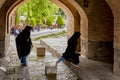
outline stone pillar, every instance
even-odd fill
[[[0,40],[0,58],[1,58],[5,56],[4,49],[4,41],[2,40]]]
[[[49,80],[56,80],[57,71],[57,67],[51,66],[45,66],[45,74]]]
[[[3,15],[1,16],[0,17],[1,17],[0,20],[0,31],[1,29],[0,34],[0,58],[5,56],[5,35],[6,21],[6,15],[4,11],[0,11],[0,15]]]
[[[41,47],[40,47],[38,48],[37,49],[37,56],[41,57],[39,56],[45,56],[45,48]]]
[[[74,17],[75,20],[74,23],[74,32],[80,32],[81,34],[80,29],[80,16],[78,12],[76,10],[76,14],[74,14],[75,19]],[[78,41],[77,49],[80,53],[81,50],[81,43],[80,39],[81,41],[80,37]]]
[[[82,41],[82,46],[84,46],[83,48],[85,49],[83,51],[85,51],[84,53],[86,53],[84,54],[87,58],[91,58],[91,59],[100,59],[101,58],[101,59],[111,59],[111,62],[113,62],[112,60],[113,60],[113,42],[94,42],[94,41],[92,42],[91,40],[90,42],[85,42],[85,41]],[[85,50],[86,50],[86,51]]]
[[[113,69],[114,73],[120,76],[120,9],[119,8],[115,3],[114,8],[115,6],[114,11],[115,11],[114,14],[114,64]],[[113,2],[114,2],[114,1],[113,0]],[[120,4],[120,3],[119,2],[119,4]],[[116,13],[116,11],[117,11],[117,12]]]
[[[114,65],[113,70],[116,75],[120,76],[120,50],[116,49],[114,49]]]

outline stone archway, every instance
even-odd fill
[[[80,6],[81,4],[82,9],[84,10],[88,18],[88,25],[86,33],[87,33],[87,37],[86,37],[83,35],[81,39],[82,39],[82,52],[85,57],[93,59],[94,58],[100,58],[110,56],[114,56],[112,55],[113,53],[113,44],[112,46],[113,42],[113,16],[112,12],[107,3],[103,0],[91,1],[87,0],[88,2],[88,7],[84,6],[84,0],[76,0],[76,1]],[[84,30],[83,32],[85,33]],[[110,46],[112,47],[107,47]],[[112,51],[109,51],[110,50]]]
[[[76,8],[80,14],[82,18],[81,19],[81,24],[83,23],[83,25],[81,25],[81,32],[84,35],[81,35],[81,53],[84,57],[92,59],[99,60],[99,59],[105,62],[109,60],[110,60],[110,64],[112,62],[113,65],[114,52],[113,51],[113,41],[114,37],[113,35],[114,29],[113,31],[114,25],[114,20],[113,22],[114,18],[113,16],[114,14],[112,12],[111,7],[109,7],[108,3],[105,2],[105,0],[90,1],[88,0],[76,0],[75,4],[74,1],[71,1],[71,5],[72,3]],[[114,65],[114,66],[117,65],[117,68],[118,68],[118,64],[119,64],[117,59],[116,57],[115,61],[116,59],[117,63],[116,65],[114,60]],[[84,1],[88,1],[88,6],[84,6]],[[116,72],[118,70],[118,69],[116,69],[114,71]],[[76,7],[79,5],[81,7]],[[112,1],[107,1],[110,2],[112,3]],[[115,3],[114,1],[113,4]],[[118,22],[118,19],[117,20]]]
[[[113,19],[113,15],[111,10],[108,4],[103,0],[93,1],[85,0],[86,1],[88,1],[88,6],[83,5],[86,3],[84,1],[84,0],[77,0],[75,1],[71,0],[67,1],[69,2],[75,7],[78,12],[80,16],[80,31],[82,35],[81,36],[81,53],[84,57],[93,59],[97,59],[110,58],[112,62],[113,60],[113,26],[114,24]],[[95,5],[98,4],[100,5]]]
[[[113,69],[114,73],[118,75],[119,77],[120,75],[120,10],[119,6],[120,4],[119,0],[113,0],[115,1],[109,0],[105,0],[109,5],[112,11],[114,18],[114,43],[113,41],[114,45],[113,43],[114,49],[114,64]]]
[[[14,0],[10,1],[6,0],[7,1],[3,2],[3,4],[0,10],[0,15],[2,16],[0,20],[0,22],[3,24],[0,24],[2,26],[1,29],[3,32],[2,31],[0,38],[1,36],[1,48],[0,52],[1,50],[1,55],[0,55],[1,57],[5,56],[9,48],[10,31],[10,29],[9,20],[10,22],[9,17],[9,16],[12,12],[13,11],[20,5],[26,1],[28,0],[19,0],[15,1],[17,0],[12,1]],[[60,3],[66,7],[63,7],[64,10],[67,15],[68,15],[69,25],[66,26],[70,26],[67,31],[68,31],[68,38],[72,33],[73,35],[74,31],[79,31],[80,33],[80,16],[78,12],[74,6],[72,6],[72,5],[69,1],[69,0],[68,1],[70,3],[66,3],[68,2],[63,0],[50,0],[54,2],[54,3],[58,1]],[[79,45],[78,49],[80,49],[80,42]],[[57,4],[60,6],[58,3]],[[61,7],[62,9],[62,6]]]
[[[119,64],[120,66],[120,60],[118,59],[120,56],[119,57],[120,47],[120,39],[119,35],[120,35],[119,29],[120,24],[119,19],[120,10],[118,5],[120,4],[119,0],[113,0],[115,1],[109,0],[91,0],[93,1],[87,0],[50,0],[54,2],[54,3],[58,1],[63,5],[67,7],[65,8],[67,9],[63,8],[65,12],[70,11],[71,18],[69,20],[73,19],[72,20],[74,24],[71,23],[73,27],[72,28],[72,32],[70,28],[69,30],[71,31],[68,36],[74,32],[75,31],[79,30],[81,33],[81,41],[80,39],[81,45],[81,52],[84,57],[93,59],[98,58],[102,59],[103,58],[108,57],[109,59],[112,55],[111,61],[113,58],[113,43],[114,43],[114,55],[115,53],[114,60],[114,72],[119,75],[120,75],[120,69]],[[0,28],[1,32],[0,33],[0,57],[2,57],[7,53],[8,47],[7,43],[9,39],[9,27],[8,23],[9,19],[8,15],[10,14],[11,10],[16,9],[14,8],[18,6],[23,2],[28,0],[1,0],[0,1],[2,1],[0,7]],[[89,1],[87,3],[87,5],[85,1]],[[113,38],[114,38],[114,42],[113,42]],[[114,31],[114,35],[113,34]],[[113,29],[114,27],[114,30]]]
[[[67,36],[70,37],[72,33],[73,34],[75,31],[79,31],[80,33],[80,17],[78,12],[74,6],[68,4],[72,4],[68,1],[70,0],[68,0],[67,4],[66,2],[61,0],[62,1],[55,0],[51,0],[52,2],[57,4],[58,5],[62,8],[63,8],[64,11],[68,17],[68,22],[69,20],[68,24],[69,23],[67,26],[68,30],[67,28]],[[9,21],[9,16],[12,12],[13,11],[20,5],[25,1],[28,1],[26,0],[23,1],[21,0],[17,1],[14,3],[10,5],[12,6],[8,9],[7,16],[7,23],[6,21],[7,25],[6,24],[7,28],[6,30],[8,31],[6,31],[9,35],[9,30],[10,26],[9,28],[9,23],[10,19]],[[80,41],[79,44],[78,48],[80,51]],[[6,36],[6,38],[10,37],[8,36],[10,35]],[[5,48],[7,49],[6,46]]]
[[[108,46],[109,42],[113,41],[113,37],[112,39],[111,36],[113,32],[109,30],[110,29],[113,30],[113,26],[111,13],[107,5],[104,0],[95,1],[91,1],[91,2],[88,7],[87,7],[83,5],[85,3],[81,0],[75,0],[77,1],[69,0],[65,0],[67,1],[61,0],[52,0],[50,1],[56,2],[57,5],[59,1],[60,2],[68,8],[68,10],[70,10],[68,14],[71,12],[71,14],[70,15],[74,16],[73,17],[68,19],[73,21],[75,21],[71,23],[73,27],[68,30],[69,34],[71,34],[75,31],[78,31],[82,33],[81,38],[82,41],[80,41],[82,46],[82,53],[85,57],[90,58],[92,58],[99,57],[108,55],[110,55],[105,53],[101,54],[102,51],[107,51],[111,48],[107,47]],[[2,5],[4,6],[0,9],[3,10],[0,15],[4,15],[1,17],[4,17],[2,21],[1,19],[1,23],[3,23],[3,25],[1,25],[3,29],[2,30],[6,32],[1,34],[2,36],[3,34],[3,39],[6,39],[4,43],[6,44],[9,37],[7,37],[7,35],[9,36],[9,27],[8,23],[9,19],[8,15],[12,12],[11,11],[21,4],[23,2],[28,0],[17,0],[11,2],[9,1],[11,0],[5,2],[5,4],[8,4],[9,2],[9,5]],[[8,48],[5,44],[5,52]],[[100,7],[101,5],[105,7],[104,9]],[[97,3],[102,3],[98,5],[94,5]],[[63,11],[67,11],[67,9],[63,8],[66,9]],[[102,16],[101,13],[104,13]],[[110,24],[108,24],[109,22],[110,20]],[[106,47],[109,49],[104,48]],[[108,25],[109,27],[109,29],[108,29]],[[4,48],[3,51],[4,53]],[[109,19],[108,17],[109,15]],[[101,10],[98,10],[99,9]]]

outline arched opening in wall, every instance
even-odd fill
[[[79,14],[80,18],[80,32],[81,34],[80,39],[80,43],[81,53],[82,57],[88,58],[86,57],[86,53],[88,53],[87,50],[87,46],[85,46],[85,42],[88,41],[88,36],[89,38],[88,31],[89,31],[88,24],[88,17],[86,13],[85,12],[84,7],[80,4],[78,4],[79,2],[78,3],[74,1],[70,0],[69,1],[77,10]]]
[[[59,7],[51,3],[47,2],[48,1],[50,0],[46,0],[46,3],[44,0],[44,4],[48,4],[44,6],[44,5],[42,5],[42,2],[42,1],[34,3],[34,5],[32,4],[32,0],[28,2],[19,7],[14,11],[13,10],[11,15],[10,13],[9,21],[9,25],[11,28],[11,34],[15,34],[13,33],[19,34],[16,32],[14,32],[14,28],[15,29],[19,29],[20,32],[23,28],[24,30],[25,25],[29,25],[32,26],[33,30],[32,28],[33,33],[35,29],[37,31],[39,32],[40,30],[47,29],[52,29],[50,30],[55,29],[64,28],[66,27],[67,17],[63,10]],[[39,4],[41,4],[42,6],[37,5],[39,6],[36,5]],[[15,30],[17,31],[19,30]]]
[[[99,45],[99,50],[98,48],[99,52],[98,50],[99,53],[96,55],[100,58],[96,59],[97,60],[103,62],[108,63],[113,65],[114,61],[113,63],[114,55],[114,50],[113,46],[114,36],[114,19],[112,11],[110,7],[106,1],[101,1],[98,3],[102,3],[100,5],[104,6],[104,10],[103,8],[100,8],[99,12],[100,11],[102,12],[98,13],[97,12],[98,16],[101,16],[101,20],[99,17],[99,22],[98,23],[99,29],[98,27],[99,30],[95,33],[98,34],[97,37],[99,34],[99,38],[101,38],[100,41],[101,41]],[[96,9],[100,7],[101,6],[97,6],[97,8]],[[99,14],[102,13],[103,13],[103,15]]]
[[[120,54],[119,56],[120,50],[120,41],[119,43],[120,39],[120,31],[119,26],[120,26],[119,22],[120,24],[119,20],[120,20],[119,16],[120,12],[120,8],[115,4],[113,3],[115,2],[119,4],[120,4],[117,0],[113,2],[108,0],[106,0],[106,1],[110,7],[110,8],[112,11],[114,18],[114,25],[113,29],[114,27],[113,35],[114,33],[113,38],[114,38],[113,41],[114,51],[113,56],[114,54],[113,58],[114,56],[113,64],[114,62],[113,71],[116,75],[120,76]],[[117,9],[117,13],[116,11]]]
[[[62,33],[58,33],[59,34],[62,35],[60,34],[64,34],[65,37],[66,35],[66,31],[67,25],[70,23],[67,23],[67,20],[71,20],[70,19],[69,18],[64,12],[61,8],[55,5],[56,6],[52,6],[55,4],[51,4],[50,2],[47,3],[52,5],[46,5],[49,7],[47,8],[54,7],[53,10],[54,8],[53,12],[54,10],[54,16],[52,13],[52,8],[47,14],[47,11],[43,11],[43,10],[44,9],[40,8],[41,9],[37,8],[41,6],[38,6],[36,8],[35,4],[36,5],[35,3],[33,7],[33,3],[27,2],[29,3],[23,4],[20,3],[20,5],[23,5],[21,6],[17,5],[13,10],[9,12],[9,25],[11,28],[11,34],[13,34],[13,36],[17,36],[17,33],[14,32],[14,28],[20,31],[23,29],[24,29],[25,25],[29,25],[33,27],[33,30],[32,35],[38,36],[36,39],[37,41],[40,37],[39,36],[40,31],[45,29],[48,30],[48,29],[52,31],[50,32],[53,36],[54,34],[57,35],[58,34],[56,33],[54,33],[58,31],[59,32],[62,28],[63,30],[63,32]],[[72,15],[69,9],[65,9],[66,8],[64,5],[64,7],[65,12],[68,12],[66,13],[70,15],[69,16],[73,16]],[[72,17],[71,22],[71,24],[69,25],[73,26],[73,19]],[[51,13],[51,15],[46,17],[44,16],[47,15],[49,13]],[[38,34],[34,34],[34,32],[38,32]],[[55,31],[53,30],[56,29],[57,29],[57,31]],[[28,16],[29,16],[29,18],[25,17]],[[42,35],[44,36],[43,37],[48,37],[46,36]],[[46,8],[46,10],[50,10],[48,9]],[[37,13],[40,15],[35,14]],[[39,3],[37,2],[36,2],[37,4]],[[42,6],[42,7],[46,7],[44,6]],[[55,11],[56,8],[56,13]],[[37,28],[40,27],[39,29]],[[45,0],[47,1],[49,0]],[[45,4],[47,4],[46,2]],[[28,9],[28,13],[27,11]],[[36,13],[35,11],[36,9]],[[37,15],[37,19],[36,17]],[[68,19],[66,18],[68,17]],[[37,10],[38,9],[40,10]],[[53,34],[52,32],[53,31]]]
[[[68,28],[69,25],[71,27],[71,31],[73,33],[74,32],[74,18],[73,18],[73,15],[71,12],[66,6],[63,6],[63,4],[60,3],[60,4],[58,3],[58,5],[62,5],[63,7],[60,8],[63,9],[64,12],[64,11],[67,17],[67,20],[66,21],[67,21],[66,26]],[[33,57],[33,54],[32,57],[30,56],[29,60],[33,61],[32,60],[35,60],[35,58],[32,58]],[[7,15],[10,16],[11,13],[14,13],[15,10],[14,11],[12,11]],[[36,47],[39,47],[39,43],[34,43],[38,45]],[[53,31],[53,29],[51,30],[50,27],[48,28],[49,30]],[[33,53],[36,53],[35,50],[33,50]],[[61,47],[64,46],[64,45],[62,45],[60,43]],[[10,23],[12,23],[11,21],[8,25],[10,26]],[[64,52],[64,48],[61,49]],[[54,42],[54,41],[56,42],[54,39],[53,41],[50,42]],[[9,17],[9,22],[11,17]],[[51,57],[49,54],[47,56]],[[23,15],[21,18],[23,18],[24,19]],[[52,61],[52,64],[54,60],[51,60]],[[12,18],[14,18],[15,15],[15,13],[14,16]],[[67,41],[63,41],[63,42],[67,42]],[[56,31],[59,31],[60,29]],[[46,28],[45,26],[44,28]],[[55,35],[57,34],[55,33]],[[13,37],[12,39],[14,39]],[[34,55],[35,57],[36,55]],[[49,62],[49,60],[47,62]],[[17,8],[18,6],[16,7]],[[66,43],[63,43],[66,44]],[[56,59],[56,58],[53,58]],[[36,34],[36,35],[38,35]],[[70,35],[68,34],[68,35]],[[59,36],[57,35],[57,36]],[[56,46],[56,47],[58,47]],[[25,13],[26,14],[26,13]],[[44,22],[44,21],[43,22]],[[13,22],[14,23],[14,22]],[[30,25],[30,24],[29,24]],[[24,27],[23,27],[24,28]],[[33,35],[34,35],[34,34]],[[14,36],[13,36],[14,37]],[[62,40],[62,39],[61,39]],[[66,45],[65,45],[66,46]],[[14,47],[15,47],[15,46]],[[29,61],[28,61],[29,62]],[[51,63],[51,62],[50,63]],[[40,65],[39,66],[40,66]]]
[[[90,16],[85,14],[85,11],[84,13],[83,9],[85,10],[87,14],[87,9],[88,9],[89,12],[89,8],[85,8],[83,7],[82,6],[83,10],[81,7],[78,7],[76,6],[80,6],[78,4],[73,1],[70,1],[76,8],[79,12],[81,16],[81,34],[84,34],[82,35],[81,36],[81,53],[83,56],[84,57],[90,58],[90,56],[94,57],[95,58],[92,60],[96,60],[102,62],[109,63],[113,64],[113,56],[114,58],[113,53],[113,27],[114,23],[113,19],[114,20],[112,12],[110,8],[106,2],[104,1],[93,1],[95,3],[91,5],[96,7],[94,9],[93,7],[90,9],[94,11],[90,13],[89,14],[93,15],[92,17]],[[94,6],[98,3],[100,4],[98,6]],[[104,6],[104,9],[101,9],[101,6]],[[89,27],[88,24],[88,18],[89,20]],[[92,53],[95,53],[95,55],[90,54]],[[86,45],[86,42],[88,42],[88,45]],[[83,2],[81,1],[77,0],[79,1],[77,2]],[[92,7],[90,6],[91,4],[89,3],[90,4],[89,7]],[[93,38],[93,42],[92,44],[92,40]],[[91,42],[91,43],[89,42],[90,40]],[[90,2],[92,3],[92,1]],[[95,44],[94,42],[95,40]],[[88,16],[90,17],[87,17]],[[89,49],[91,50],[88,50]]]
[[[68,38],[71,35],[71,33],[73,33],[76,30],[74,29],[74,18],[76,16],[77,17],[77,15],[74,16],[73,18],[73,15],[72,14],[74,14],[70,12],[70,10],[68,9],[68,7],[65,8],[63,5],[65,5],[65,3],[61,5],[61,2],[60,3],[56,1],[53,0],[50,0],[53,1],[55,3],[57,2],[57,5],[59,5],[67,15],[66,16],[68,16],[67,19],[68,20],[68,24],[66,24],[66,27],[67,25],[70,25],[67,27],[68,30],[68,28],[71,28],[71,33],[70,34],[67,32],[68,34],[67,35],[68,35]],[[80,25],[75,25],[79,27],[84,26],[84,29],[83,30],[80,29],[80,31],[82,31],[85,29],[87,30],[88,29],[87,26],[89,25],[87,23],[88,23],[88,21],[85,15],[84,15],[85,14],[84,11],[82,10],[83,13],[81,14],[81,8],[79,10],[78,7],[76,6],[76,9],[78,10],[79,14],[81,14],[81,16],[80,16],[81,17],[79,22]],[[87,39],[87,35],[89,35],[86,33],[85,34],[81,32],[82,34],[84,34],[84,39]],[[73,3],[75,7],[74,1]],[[15,5],[14,7],[16,7]],[[64,9],[66,9],[64,10]],[[80,25],[82,25],[80,26]],[[69,26],[71,26],[69,27]],[[69,2],[69,1],[68,1]],[[71,2],[70,3],[71,3]],[[69,3],[68,3],[69,4]],[[18,6],[18,5],[17,5]],[[61,5],[61,6],[60,5]],[[74,9],[74,8],[73,8]],[[82,16],[82,17],[81,16]],[[86,21],[85,21],[86,20]],[[83,28],[83,27],[82,27]],[[82,36],[83,36],[83,35]]]

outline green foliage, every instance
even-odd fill
[[[42,25],[43,24],[42,20],[45,19],[47,20],[47,25],[52,25],[52,22],[55,21],[56,21],[56,16],[54,15],[61,14],[59,15],[64,15],[64,12],[57,6],[48,0],[27,0],[29,1],[23,4],[23,5],[19,7],[17,11],[18,11],[20,17],[21,15],[26,17],[27,19],[28,17],[28,23],[27,21],[28,25],[31,24],[35,27],[36,25],[36,23],[40,23]],[[58,18],[57,24],[63,25],[64,23],[64,21],[62,17],[60,19]]]
[[[41,19],[36,19],[36,23],[40,23],[38,24],[43,25],[43,23]]]
[[[19,14],[17,10],[16,12],[15,23],[15,24],[19,24],[20,22],[19,18]]]
[[[28,25],[32,24],[32,18],[28,18]]]
[[[52,20],[47,19],[46,24],[46,25],[51,26],[52,24]]]
[[[61,8],[59,8],[58,13],[58,15],[61,15],[62,17],[66,15],[65,14]]]
[[[27,14],[26,14],[28,10],[27,8],[27,4],[24,4],[17,9],[17,10],[19,14],[20,17],[20,15],[27,16]]]
[[[40,20],[40,25],[43,25],[43,23],[41,19]]]
[[[61,15],[59,16],[58,17],[56,23],[62,25],[66,24],[65,23],[64,20]]]
[[[34,18],[32,18],[32,23],[33,27],[36,27],[36,19]]]
[[[36,23],[40,23],[40,19],[36,19]]]
[[[56,20],[56,16],[54,15],[50,15],[46,17],[47,21],[48,19],[52,21]]]
[[[33,17],[37,19],[40,18],[42,19],[47,17],[48,16],[52,15],[53,14],[57,14],[59,7],[52,3],[48,0],[29,0],[29,1],[21,6],[20,6],[19,10],[20,14],[24,15],[25,16],[31,18],[29,17]]]

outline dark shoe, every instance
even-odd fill
[[[24,63],[21,63],[21,67],[23,64]]]
[[[22,64],[21,67],[27,67],[27,64]]]
[[[79,63],[77,64],[72,63],[72,65],[76,66],[74,67],[79,67]]]
[[[23,64],[23,66],[27,66],[27,64]]]

